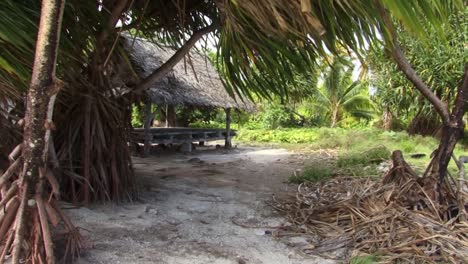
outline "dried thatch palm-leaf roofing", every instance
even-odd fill
[[[247,99],[233,98],[229,94],[225,89],[215,68],[205,56],[191,50],[190,55],[176,65],[169,74],[150,88],[149,93],[154,103],[161,104],[184,105],[216,107],[243,109],[251,111],[254,109],[253,103]],[[158,68],[174,54],[176,50],[169,48],[162,48],[155,44],[143,39],[138,38],[133,41],[133,38],[126,37],[124,41],[125,48],[129,51],[131,59],[140,78],[146,77]]]

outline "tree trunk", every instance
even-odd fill
[[[459,139],[463,138],[465,124],[463,120],[464,115],[468,106],[468,63],[465,67],[465,71],[460,85],[457,92],[457,96],[450,116],[450,120],[448,124],[444,124],[442,128],[441,140],[431,163],[432,164],[431,175],[434,176],[438,176],[437,192],[439,195],[439,202],[443,202],[442,188],[447,172],[448,165],[453,154],[454,149]]]
[[[337,127],[336,126],[336,125],[338,121],[338,109],[334,109],[332,110],[331,123],[331,128]]]
[[[231,110],[230,108],[226,108],[225,110],[226,116],[226,127],[225,144],[225,148],[228,149],[232,148],[231,135],[231,126],[230,128],[231,122]]]
[[[387,131],[390,131],[392,128],[393,120],[393,116],[391,112],[388,107],[385,107],[383,114],[382,120],[383,122],[383,129]]]
[[[41,195],[43,190],[37,190],[40,174],[40,170],[46,166],[43,154],[47,155],[45,142],[50,139],[45,138],[48,124],[46,124],[49,103],[56,94],[60,85],[55,78],[56,63],[64,5],[65,0],[44,0],[42,3],[41,14],[32,75],[31,82],[27,98],[27,107],[25,115],[25,121],[23,145],[22,150],[23,168],[19,178],[21,186],[20,190],[21,202],[17,216],[13,256],[13,263],[19,263],[25,261],[30,252],[22,252],[25,238],[32,232],[33,214],[36,189]],[[50,264],[54,262],[54,257],[53,252],[47,252],[47,260]],[[43,176],[40,180],[44,180]],[[51,106],[53,109],[53,102]]]
[[[87,67],[79,77],[81,81],[72,83],[73,88],[61,97],[60,111],[66,113],[57,120],[62,125],[57,128],[57,142],[60,158],[65,165],[63,171],[65,176],[60,183],[65,197],[75,203],[87,204],[94,201],[119,201],[123,199],[131,199],[136,196],[135,190],[136,186],[128,144],[130,116],[129,112],[130,106],[128,98],[120,98],[112,96],[113,86],[110,75],[115,70],[112,66],[118,63],[113,45],[118,39],[116,32],[116,26],[127,10],[132,1],[126,0],[115,0],[113,1],[105,1],[106,9],[102,12],[103,22],[96,25],[96,41],[93,45],[94,49]],[[84,177],[73,177],[78,174]]]
[[[7,215],[16,217],[4,218],[0,226],[0,249],[1,263],[3,263],[5,255],[12,249],[12,263],[39,262],[55,263],[55,257],[49,223],[49,217],[45,209],[53,200],[51,195],[49,199],[45,194],[45,186],[47,182],[51,185],[54,194],[58,197],[58,184],[47,164],[48,164],[50,140],[50,131],[53,127],[52,118],[56,95],[64,84],[55,78],[56,64],[63,12],[65,0],[44,0],[42,3],[41,14],[31,81],[27,97],[27,106],[24,121],[23,144],[10,156],[14,161],[10,167],[0,178],[0,187],[10,185],[8,195],[2,196],[0,204],[7,205]],[[50,212],[55,214],[60,209],[51,209]],[[14,175],[18,176],[18,180],[12,181]],[[71,223],[63,215],[62,220]]]

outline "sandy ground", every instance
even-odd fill
[[[281,216],[264,203],[275,195],[281,196],[290,193],[297,187],[284,183],[294,170],[302,168],[306,157],[299,155],[294,155],[283,149],[242,148],[227,152],[223,150],[205,149],[187,155],[175,153],[155,156],[148,158],[134,158],[134,164],[141,188],[140,201],[117,205],[101,205],[90,208],[71,209],[67,211],[78,226],[86,228],[83,233],[94,247],[83,255],[78,263],[167,263],[171,264],[206,263],[265,263],[269,264],[334,263],[320,258],[305,258],[299,254],[297,249],[305,244],[303,240],[279,241],[272,237],[271,232],[277,226],[288,223]]]

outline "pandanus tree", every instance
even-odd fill
[[[17,146],[9,157],[14,162],[2,176],[0,183],[2,190],[1,206],[5,208],[0,216],[0,236],[2,240],[1,261],[3,262],[6,255],[12,248],[12,263],[37,262],[55,263],[55,256],[49,223],[63,220],[70,232],[75,233],[74,228],[55,202],[59,187],[55,177],[48,166],[51,129],[56,96],[63,86],[63,82],[56,78],[55,74],[64,5],[64,0],[47,0],[42,2],[41,13],[31,78],[26,100],[26,114],[20,123],[23,127],[23,142]],[[39,249],[34,246],[35,242],[42,247]],[[50,192],[48,186],[52,186],[52,195]],[[16,175],[17,179],[8,181]]]
[[[430,43],[421,42],[415,35],[401,26],[397,26],[398,38],[408,60],[417,72],[422,80],[430,86],[441,100],[451,106],[453,104],[459,79],[464,70],[464,65],[468,60],[468,53],[465,46],[468,40],[468,22],[466,18],[468,14],[468,7],[461,11],[450,15],[450,20],[442,26],[445,38],[441,37],[438,29],[429,23],[426,23],[425,28],[430,39]],[[371,85],[375,88],[374,100],[384,111],[389,120],[393,117],[410,121],[408,132],[426,135],[432,135],[438,131],[440,126],[440,121],[432,106],[413,86],[390,58],[390,54],[378,45],[367,54],[366,60],[372,71]]]
[[[386,46],[405,75],[435,108],[441,117],[443,125],[441,142],[431,164],[429,179],[439,179],[426,184],[442,194],[448,163],[457,140],[461,137],[468,90],[468,77],[465,70],[452,111],[423,83],[406,59],[396,39],[393,18],[416,32],[424,32],[420,20],[428,20],[436,26],[464,3],[460,0],[446,1],[396,1],[384,0],[346,1],[274,0],[266,2],[250,0],[177,1],[121,0],[87,1],[69,0],[64,8],[62,39],[59,49],[57,76],[66,83],[57,96],[57,110],[54,119],[55,127],[51,122],[54,92],[45,87],[60,87],[62,83],[53,79],[60,17],[63,1],[43,0],[42,8],[34,1],[10,1],[1,1],[3,15],[0,25],[0,83],[2,91],[7,89],[19,113],[25,110],[23,144],[12,148],[12,163],[0,179],[9,188],[1,193],[2,213],[0,231],[9,234],[0,236],[1,261],[12,248],[15,262],[54,262],[53,245],[48,233],[49,221],[54,224],[62,218],[73,235],[74,229],[54,203],[44,202],[43,193],[67,194],[69,199],[86,204],[93,200],[116,200],[130,196],[134,191],[134,179],[126,140],[130,113],[130,102],[137,97],[144,96],[144,91],[163,76],[178,62],[184,58],[195,43],[211,32],[215,36],[222,73],[228,92],[242,94],[254,94],[269,98],[272,93],[281,96],[287,94],[289,84],[297,72],[304,72],[315,67],[315,58],[335,54],[344,47],[359,54],[362,48],[383,36]],[[118,37],[128,30],[132,36],[143,36],[179,48],[174,56],[143,80],[136,79],[120,82],[113,78],[120,73],[119,64],[129,62]],[[41,42],[36,40],[51,40],[44,48],[50,52],[47,57],[48,64],[32,63],[35,46],[35,61],[42,61]],[[25,109],[20,99],[32,79]],[[57,166],[54,170],[58,174],[50,174],[47,166]],[[48,143],[50,130],[55,128],[53,140]],[[18,30],[12,30],[4,25],[18,26]],[[447,202],[443,195],[439,195],[440,201]],[[37,19],[41,21],[38,35]]]

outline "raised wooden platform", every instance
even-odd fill
[[[178,144],[200,142],[212,141],[217,140],[224,140],[226,136],[226,129],[220,129],[212,128],[214,129],[198,128],[173,127],[171,128],[150,128],[150,140],[151,144]],[[131,134],[131,138],[132,142],[144,144],[145,140],[145,130],[142,128],[135,129]],[[236,136],[236,130],[231,130],[230,136]]]

